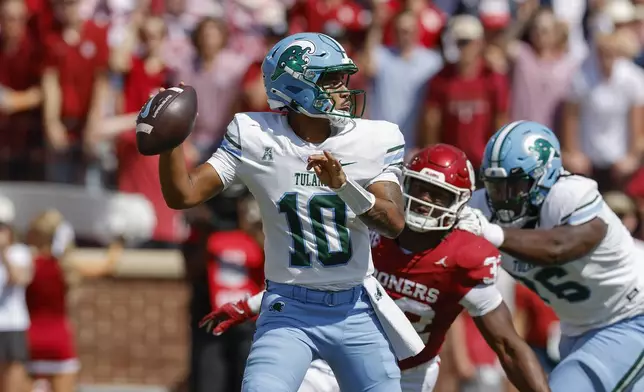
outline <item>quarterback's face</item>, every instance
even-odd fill
[[[332,72],[323,74],[318,81],[318,86],[330,96],[334,103],[334,109],[341,111],[350,111],[352,104],[351,99],[351,95],[348,89],[349,75],[341,72]]]

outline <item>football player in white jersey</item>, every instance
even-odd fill
[[[631,236],[615,214],[606,206],[594,180],[566,172],[562,166],[559,141],[549,128],[534,122],[518,121],[501,128],[486,145],[481,172],[486,189],[475,192],[470,204],[484,212],[478,213],[480,233],[502,251],[502,266],[518,280],[536,293],[553,308],[561,320],[562,338],[560,345],[561,362],[550,375],[550,385],[553,392],[619,391],[644,391],[644,262],[635,252]]]
[[[164,197],[169,207],[183,209],[200,204],[237,180],[245,183],[258,202],[264,226],[266,293],[263,297],[256,332],[243,379],[242,391],[296,392],[312,360],[323,357],[332,367],[343,389],[349,391],[400,391],[400,374],[394,354],[396,347],[388,326],[405,319],[403,329],[414,333],[398,337],[412,341],[415,348],[408,353],[396,351],[398,358],[414,355],[422,349],[422,342],[411,325],[388,297],[375,287],[370,246],[369,227],[388,237],[395,237],[405,228],[400,181],[404,152],[404,139],[397,126],[391,123],[358,119],[356,101],[364,92],[348,89],[349,76],[358,70],[339,43],[330,37],[320,33],[303,33],[287,37],[274,46],[263,61],[262,72],[269,105],[275,112],[235,114],[221,146],[206,163],[187,172],[181,146],[161,155],[159,169]],[[382,303],[391,303],[397,312],[389,325],[378,309]]]

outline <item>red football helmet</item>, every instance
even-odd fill
[[[405,209],[405,219],[409,228],[418,232],[424,232],[432,230],[447,230],[452,228],[461,209],[470,198],[475,188],[475,173],[472,165],[463,151],[453,146],[445,144],[437,144],[427,147],[416,154],[403,170]]]

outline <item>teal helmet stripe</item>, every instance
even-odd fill
[[[525,121],[520,120],[511,123],[505,126],[500,130],[497,138],[494,143],[490,157],[490,167],[498,168],[501,159],[500,155],[504,143],[507,139],[507,137],[512,130]]]

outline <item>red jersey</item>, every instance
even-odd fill
[[[418,39],[420,44],[428,48],[436,48],[440,41],[441,33],[445,27],[447,20],[447,15],[441,9],[428,1],[416,15],[418,32]],[[405,2],[397,0],[388,0],[385,6],[387,9],[388,21],[385,26],[383,39],[383,43],[388,46],[395,45],[395,23],[393,17],[405,8]]]
[[[457,72],[455,65],[448,65],[442,70],[429,82],[428,105],[439,109],[442,114],[442,127],[441,142],[453,145],[464,151],[476,169],[480,167],[486,144],[489,138],[496,130],[496,115],[508,112],[509,102],[509,84],[505,75],[493,72],[481,64],[476,75],[470,78],[461,77]]]
[[[253,87],[253,84],[260,83],[263,85],[263,77],[261,68],[262,64],[262,61],[256,61],[249,66],[242,80],[242,89],[246,91],[252,87]],[[240,112],[265,111],[270,111],[270,108],[266,99],[262,101],[263,107],[252,107],[245,97],[242,98]]]
[[[152,204],[157,218],[157,222],[153,236],[154,240],[170,242],[182,241],[185,230],[180,211],[170,209],[165,203],[161,190],[158,169],[159,156],[144,156],[139,153],[136,144],[136,133],[134,129],[121,133],[116,140],[116,153],[119,164],[117,176],[118,189],[123,192],[143,194]],[[123,113],[137,113],[145,103],[151,94],[155,93],[162,87],[167,87],[171,78],[169,70],[165,68],[156,73],[148,73],[145,68],[145,60],[133,55],[130,71],[125,75],[123,91]]]
[[[34,276],[26,291],[26,302],[28,307],[31,323],[28,334],[31,361],[61,361],[75,358],[74,336],[71,325],[68,319],[66,302],[67,286],[62,268],[56,258],[39,256],[34,261]]]
[[[33,36],[25,32],[19,46],[15,48],[0,47],[0,86],[20,91],[39,86],[42,72],[42,49]],[[42,119],[40,113],[40,107],[32,110],[16,112],[9,115],[0,112],[0,150],[4,156],[17,156],[28,153],[41,144],[42,136]],[[0,45],[5,42],[0,32]]]
[[[360,31],[366,29],[371,20],[369,12],[364,9],[356,2],[348,0],[334,1],[306,0],[300,0],[295,2],[294,6],[289,12],[290,16],[289,21],[289,33],[292,34],[305,31],[328,32],[338,29],[352,31]]]
[[[395,241],[383,238],[374,241],[372,248],[373,259],[376,270],[374,275],[411,321],[426,345],[422,352],[415,356],[399,362],[401,370],[413,368],[429,361],[438,355],[446,334],[451,325],[464,308],[464,297],[476,286],[493,283],[500,263],[500,254],[494,246],[482,238],[465,231],[454,230],[435,248],[414,254],[410,254],[401,249]]]
[[[252,296],[260,292],[264,284],[264,276],[263,272],[264,262],[263,250],[253,238],[241,230],[216,232],[209,237],[207,245],[208,253],[213,260],[208,263],[208,274],[211,302],[213,309],[219,308],[229,302],[234,302],[242,299],[246,296]]]
[[[63,33],[61,28],[48,31],[44,39],[45,47],[45,67],[54,67],[57,71],[62,96],[61,111],[62,118],[85,119],[91,105],[95,80],[98,75],[107,71],[109,52],[107,41],[107,27],[98,25],[92,21],[86,21],[80,32],[80,38],[76,44],[68,44],[63,38]]]

